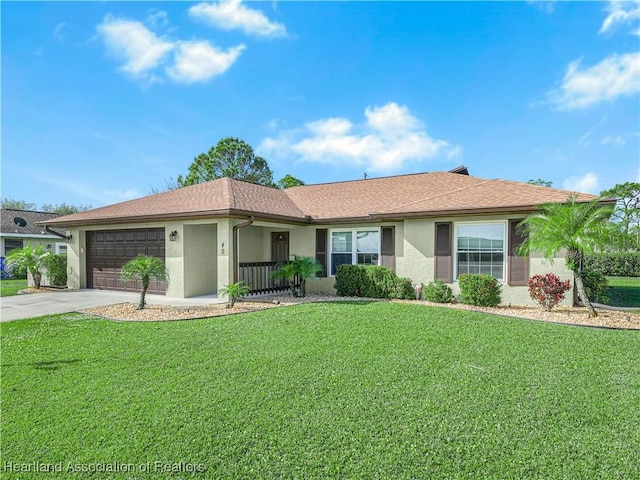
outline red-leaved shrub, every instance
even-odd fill
[[[530,278],[528,283],[529,287],[529,292],[532,299],[539,303],[544,311],[549,311],[561,301],[565,298],[565,292],[571,288],[570,280],[561,281],[557,276],[552,273],[548,273],[544,275],[535,275]]]

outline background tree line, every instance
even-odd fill
[[[32,202],[28,202],[24,200],[17,200],[10,197],[7,197],[0,200],[0,207],[3,209],[26,210],[31,211],[38,211],[50,213],[55,213],[61,215],[66,215],[86,211],[92,208],[91,205],[72,205],[64,202],[59,204],[44,204],[38,208],[37,204]]]

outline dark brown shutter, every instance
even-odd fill
[[[453,279],[452,247],[452,241],[451,237],[452,225],[451,221],[446,223],[435,223],[435,280],[441,280],[444,282],[451,283]]]
[[[328,229],[316,229],[316,258],[323,268],[322,272],[317,274],[317,276],[322,277],[327,277],[327,243]]]
[[[525,286],[528,284],[529,272],[529,257],[516,255],[517,250],[526,238],[519,233],[516,227],[523,219],[518,220],[510,220],[509,223],[508,267],[509,271],[508,278],[508,284],[514,286]]]
[[[391,226],[392,227],[382,227],[381,238],[381,265],[389,268],[395,272],[395,227]]]

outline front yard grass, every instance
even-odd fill
[[[19,291],[27,288],[27,279],[0,279],[0,297],[12,296],[17,295]]]
[[[131,464],[129,472],[97,474],[97,478],[417,478],[640,478],[640,332],[563,326],[449,309],[383,302],[305,304],[228,317],[180,322],[148,323],[113,322],[81,314],[51,316],[3,324],[1,332],[2,366],[2,466],[6,476],[7,464],[61,463],[64,479],[68,466]],[[162,473],[155,466],[202,464],[205,474]],[[11,478],[43,478],[41,473],[25,473]],[[155,477],[134,470],[148,464]]]
[[[608,305],[623,307],[640,307],[640,278],[636,277],[607,277],[609,284],[607,295],[609,299]]]

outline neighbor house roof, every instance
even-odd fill
[[[565,201],[573,192],[500,179],[489,180],[453,172],[434,172],[301,186],[281,190],[227,178],[223,178],[146,197],[58,218],[43,223],[64,226],[117,223],[223,216],[253,216],[257,218],[304,223],[320,223],[366,221],[381,219],[398,219],[419,216],[433,216],[511,212],[531,212],[544,203]],[[588,194],[577,194],[577,201],[589,201],[598,197]]]
[[[42,226],[36,224],[59,217],[59,215],[54,213],[34,211],[10,209],[2,209],[0,212],[0,233],[13,236],[24,235],[39,235],[54,236],[50,233],[46,232]]]

